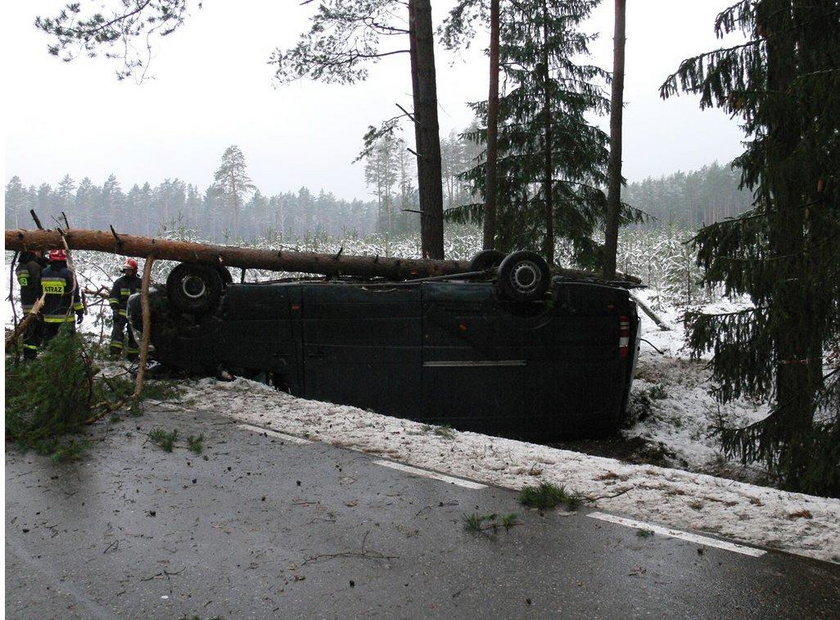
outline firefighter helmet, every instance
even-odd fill
[[[132,270],[137,272],[138,268],[138,264],[136,260],[132,258],[128,258],[121,269],[123,271]]]
[[[49,261],[57,262],[60,261],[67,261],[67,252],[63,249],[51,249],[48,256]]]

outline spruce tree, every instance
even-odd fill
[[[582,32],[580,26],[600,0],[524,0],[502,3],[500,19],[500,62],[505,91],[500,97],[498,137],[498,179],[496,248],[500,250],[529,249],[540,251],[552,263],[556,238],[571,241],[577,263],[587,266],[599,265],[601,249],[592,238],[604,221],[606,173],[609,137],[586,119],[588,115],[608,112],[609,103],[600,85],[607,78],[604,71],[590,64],[578,64],[577,58],[586,58],[593,36]],[[463,44],[472,34],[473,22],[484,17],[483,4],[475,0],[464,0],[451,12],[444,29],[444,42],[452,48]],[[482,219],[480,204],[448,210],[447,216],[457,221]],[[483,163],[464,174],[477,193],[485,194],[486,171]],[[487,119],[487,102],[472,104],[480,123]],[[481,142],[486,141],[486,124],[470,137]]]
[[[734,162],[741,172],[741,182],[756,196],[752,210],[738,217],[703,228],[695,239],[707,284],[723,284],[728,292],[750,296],[752,308],[726,315],[694,314],[687,316],[693,352],[714,351],[712,366],[719,401],[726,403],[740,396],[768,399],[773,404],[769,417],[743,429],[721,428],[724,449],[748,462],[762,461],[791,489],[840,496],[840,393],[837,343],[840,339],[840,127],[840,4],[835,0],[742,0],[717,16],[715,27],[719,37],[740,30],[748,42],[687,59],[661,88],[664,98],[681,91],[700,94],[702,107],[717,106],[741,120],[748,139],[744,153]]]

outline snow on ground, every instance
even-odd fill
[[[240,421],[292,435],[381,456],[418,467],[516,490],[546,482],[583,494],[601,510],[647,520],[672,527],[712,533],[747,543],[840,563],[840,500],[814,497],[675,469],[625,464],[617,460],[469,432],[460,432],[369,412],[357,408],[303,400],[241,377],[227,383],[208,378],[189,383],[183,401],[188,408],[217,412]]]

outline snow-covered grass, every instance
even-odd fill
[[[629,441],[643,441],[665,467],[622,463],[617,460],[472,433],[453,432],[442,435],[421,424],[347,407],[302,400],[241,378],[226,384],[209,379],[188,383],[188,397],[207,409],[252,423],[409,463],[418,466],[516,489],[548,481],[582,493],[596,502],[598,508],[679,527],[716,533],[746,542],[840,562],[840,500],[817,498],[742,482],[764,482],[767,476],[757,468],[748,469],[725,459],[711,430],[720,417],[731,425],[744,425],[766,416],[766,406],[744,400],[721,408],[710,394],[709,372],[703,360],[691,360],[686,350],[681,316],[690,297],[692,304],[715,304],[718,310],[732,310],[737,304],[686,284],[688,269],[683,258],[685,233],[622,232],[624,249],[618,263],[628,272],[643,276],[652,286],[634,292],[672,328],[663,332],[646,315],[642,315],[643,339],[630,405],[637,418],[621,434]],[[344,254],[416,257],[420,251],[415,239],[319,240],[307,244],[284,244],[282,249],[332,253],[344,246]],[[117,276],[122,257],[90,252],[73,252],[82,289],[106,291]],[[88,295],[90,311],[82,329],[101,343],[108,338],[110,310],[92,295]],[[479,235],[465,228],[447,236],[447,258],[466,259],[480,247]],[[162,283],[173,263],[162,261],[155,264],[154,279]],[[248,271],[248,280],[278,277],[276,273]],[[4,304],[4,323],[8,329],[12,324],[10,304]],[[2,283],[5,298],[9,279]],[[275,247],[263,242],[256,247]]]

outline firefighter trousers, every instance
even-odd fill
[[[132,332],[128,325],[127,317],[118,316],[113,319],[113,325],[111,334],[110,351],[112,355],[119,356],[125,349],[126,357],[130,360],[136,360],[139,354],[139,348]]]
[[[29,324],[23,334],[23,357],[27,360],[31,360],[36,358],[38,349],[43,338],[44,324],[42,319],[36,317]]]

